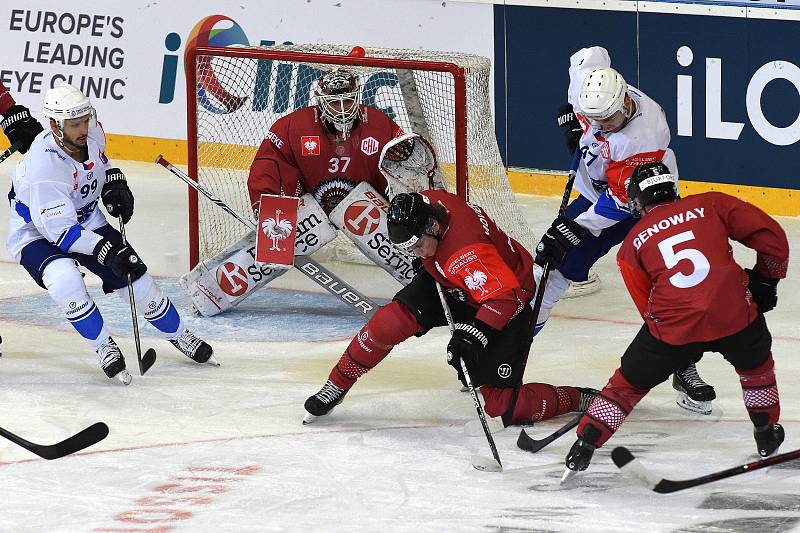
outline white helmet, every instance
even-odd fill
[[[95,113],[90,100],[77,88],[69,84],[65,83],[59,86],[49,89],[45,96],[43,108],[43,115],[48,118],[52,118],[60,129],[63,129],[63,121],[67,119],[72,119],[88,115],[94,117]]]
[[[625,97],[627,93],[627,84],[621,75],[611,67],[592,70],[585,78],[579,96],[579,104],[582,114],[592,120],[605,120],[621,110],[627,116],[625,105]]]

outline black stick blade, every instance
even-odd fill
[[[57,459],[84,449],[97,443],[104,439],[109,434],[109,428],[105,423],[99,422],[60,442],[52,445],[42,445],[30,442],[0,427],[0,435],[39,456],[45,459],[50,460]]]
[[[621,468],[625,466],[629,463],[634,460],[634,456],[632,454],[627,448],[623,447],[616,447],[611,454],[612,459],[615,465],[619,468]]]
[[[149,348],[143,355],[140,362],[140,375],[143,375],[152,367],[156,360],[156,353],[153,348]]]

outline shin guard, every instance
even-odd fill
[[[596,441],[596,446],[600,447],[612,436],[635,406],[650,390],[636,388],[630,383],[618,368],[607,384],[591,404],[585,415],[581,420],[577,429],[577,436],[582,437],[587,426],[591,426],[600,431],[600,436]]]
[[[380,308],[352,340],[336,365],[331,371],[328,379],[337,386],[345,390],[350,389],[357,379],[379,363],[391,350],[395,345],[421,331],[421,327],[412,313],[404,305],[394,300],[389,304]]]
[[[780,400],[774,370],[774,361],[771,354],[762,365],[752,369],[745,370],[737,369],[743,394],[743,401],[753,423],[757,425],[774,424],[778,422],[780,413]]]

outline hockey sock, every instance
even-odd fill
[[[403,305],[398,302],[394,301],[389,304],[380,308],[352,340],[336,365],[331,371],[328,379],[337,386],[346,390],[350,389],[357,379],[379,363],[391,351],[392,347],[422,330],[413,314]]]
[[[596,446],[600,447],[612,436],[635,406],[650,390],[640,389],[632,385],[621,372],[618,368],[607,384],[590,405],[586,415],[582,417],[577,429],[577,436],[583,436],[587,426],[591,426],[600,431],[600,436],[596,441]]]
[[[155,282],[148,272],[132,283],[136,303],[138,312],[144,310],[143,317],[170,340],[177,338],[184,329],[181,318],[176,308]],[[129,302],[129,294],[127,286],[115,291],[125,302]]]
[[[579,402],[580,394],[578,388],[557,386],[541,383],[529,383],[521,386],[518,390],[517,398],[510,419],[507,414],[514,395],[514,389],[493,387],[485,385],[480,388],[485,404],[485,411],[490,417],[504,416],[504,424],[509,425],[521,424],[549,419],[555,416],[575,410]]]
[[[536,336],[543,328],[553,308],[568,289],[571,282],[566,278],[557,270],[552,270],[548,277],[542,302],[532,336]],[[535,281],[538,287],[543,271],[542,267],[535,263],[534,268],[534,275]]]
[[[65,313],[67,319],[80,335],[89,341],[95,350],[108,338],[109,334],[105,327],[103,318],[93,299],[89,296],[81,274],[73,260],[66,258],[60,258],[49,263],[45,268],[42,275],[42,281],[51,297]]]
[[[771,353],[766,361],[756,368],[745,370],[736,368],[736,372],[738,373],[743,394],[744,403],[752,421],[757,425],[774,424],[778,422],[780,413],[780,403],[778,390],[774,372],[774,361]],[[766,413],[767,421],[763,420]]]

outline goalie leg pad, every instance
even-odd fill
[[[407,286],[415,275],[412,265],[413,258],[397,250],[389,239],[387,225],[387,212],[389,204],[369,183],[362,182],[345,197],[330,214],[331,222],[348,237],[363,254],[378,266],[382,268],[402,284]]]
[[[96,350],[110,335],[105,327],[103,318],[95,303],[87,291],[81,274],[75,262],[68,258],[60,258],[52,261],[47,264],[42,274],[42,281],[50,296],[64,312],[67,319],[80,335],[89,341]]]
[[[204,316],[214,316],[235,306],[259,288],[288,271],[283,269],[274,269],[255,263],[255,232],[250,233],[215,256],[200,263],[191,271],[180,278],[179,282],[191,299],[196,310]]]
[[[421,331],[421,327],[412,313],[401,303],[394,301],[389,304],[380,308],[352,340],[336,365],[331,371],[328,379],[337,386],[346,390],[350,389],[358,378],[380,363],[395,345]]]

